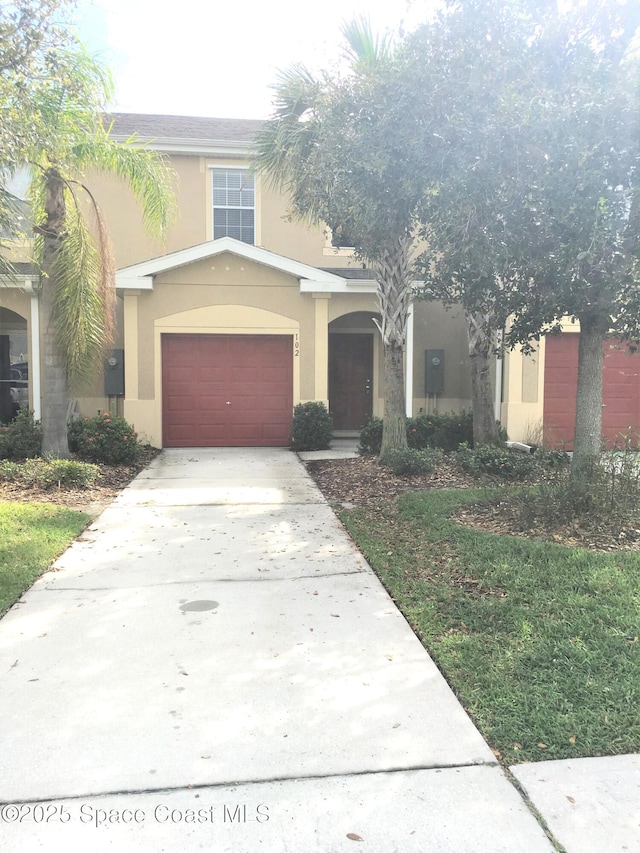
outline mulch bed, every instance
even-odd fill
[[[405,477],[398,477],[389,470],[379,465],[375,457],[364,457],[359,459],[314,461],[307,463],[308,470],[327,499],[332,503],[350,507],[359,506],[367,509],[393,500],[404,492],[437,489],[455,489],[505,485],[499,481],[488,478],[483,482],[462,472],[454,463],[445,457],[434,474]],[[516,536],[536,541],[544,541],[606,552],[640,550],[640,533],[630,531],[621,537],[614,536],[607,528],[606,519],[596,520],[586,530],[575,524],[566,524],[547,529],[522,530],[505,512],[504,506],[499,503],[457,507],[452,516],[453,520],[466,526],[501,535]]]
[[[388,469],[378,464],[377,457],[362,457],[357,459],[337,460],[319,460],[306,463],[308,470],[329,502],[366,506],[386,500],[390,500],[407,491],[421,491],[431,489],[466,488],[477,486],[477,481],[463,473],[445,458],[433,474],[408,476],[397,476]]]
[[[336,460],[320,460],[308,462],[307,469],[329,502],[347,507],[359,506],[365,508],[380,507],[406,492],[439,489],[476,488],[484,484],[463,472],[445,456],[433,474],[397,477],[388,469],[378,464],[376,457],[361,457],[356,459]],[[160,452],[153,448],[146,448],[142,457],[135,466],[114,466],[100,465],[100,475],[95,484],[87,488],[42,488],[13,483],[0,483],[0,500],[23,502],[47,502],[86,512],[93,517],[97,516],[149,463]],[[640,550],[640,537],[614,538],[603,524],[600,530],[583,530],[573,524],[551,530],[519,531],[500,505],[460,506],[452,517],[459,523],[485,531],[603,551]]]
[[[50,503],[85,512],[94,517],[98,515],[151,461],[159,452],[156,448],[144,447],[140,460],[134,465],[129,466],[121,465],[117,466],[99,465],[100,473],[94,484],[87,488],[55,487],[47,488],[11,482],[0,482],[0,501],[27,502],[39,502]]]

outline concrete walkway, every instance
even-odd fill
[[[553,847],[401,615],[346,534],[295,455],[286,450],[164,450],[0,622],[0,790],[2,851],[266,851],[352,851],[354,842],[371,851],[431,851],[435,853],[549,851]]]

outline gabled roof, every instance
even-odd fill
[[[262,120],[214,118],[153,114],[119,113],[109,113],[104,116],[105,125],[111,126],[113,138],[120,141],[127,139],[135,134],[153,149],[177,153],[198,154],[227,153],[242,155],[248,153],[257,132],[264,124]]]
[[[117,270],[116,279],[116,287],[120,289],[131,289],[152,290],[154,276],[227,252],[247,260],[273,268],[298,278],[304,291],[336,291],[345,289],[345,279],[333,274],[229,237],[224,237]]]

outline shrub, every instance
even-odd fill
[[[68,427],[69,448],[81,458],[92,462],[112,465],[123,464],[127,465],[134,464],[141,456],[141,446],[133,427],[122,417],[103,412],[92,418],[77,419],[71,422]]]
[[[301,451],[320,450],[328,448],[333,436],[333,426],[331,417],[324,403],[320,402],[309,402],[296,405],[294,409],[291,449],[297,452]]]
[[[503,499],[503,508],[521,529],[553,530],[567,525],[579,537],[598,537],[601,531],[626,543],[638,539],[640,533],[637,520],[640,509],[640,467],[636,453],[606,455],[590,463],[576,476],[565,462],[553,470],[553,476],[537,485],[507,493]]]
[[[87,487],[93,484],[99,475],[99,469],[95,464],[63,459],[51,459],[44,462],[40,481],[45,487],[54,486]]]
[[[473,446],[473,417],[472,412],[463,411],[459,413],[452,412],[446,413],[421,414],[407,421],[407,435],[409,446],[421,449],[428,447],[436,447],[448,452],[456,450],[463,442]]]
[[[19,463],[7,460],[0,460],[0,481],[7,482],[14,482],[20,478],[22,467]]]
[[[440,458],[440,454],[437,450],[431,449],[420,450],[413,448],[391,450],[385,455],[384,466],[390,468],[397,476],[423,474],[432,473],[435,469]]]
[[[360,433],[357,451],[359,455],[378,455],[381,449],[383,421],[379,418],[373,416]]]
[[[455,451],[463,442],[473,445],[473,413],[464,411],[460,413],[422,414],[407,420],[407,441],[409,448],[420,450],[428,448],[440,448],[446,452]],[[360,441],[357,452],[361,455],[379,455],[382,439],[383,421],[379,418],[372,418],[360,433]]]
[[[0,458],[16,461],[35,457],[40,454],[42,441],[42,433],[40,422],[35,420],[32,412],[28,408],[24,407],[19,410],[14,419],[10,424],[0,427]]]
[[[93,484],[99,474],[99,468],[95,465],[71,460],[53,459],[30,459],[21,463],[6,461],[0,462],[0,480],[40,486],[46,488],[54,486],[81,487],[86,487]]]
[[[491,475],[510,480],[525,479],[541,469],[536,461],[535,454],[530,454],[508,448],[503,446],[483,445],[473,448],[463,444],[457,452],[458,460],[465,471],[472,474]]]
[[[551,450],[539,447],[534,456],[535,462],[542,471],[553,471],[559,469],[567,468],[570,463],[570,456],[564,451],[555,449]]]

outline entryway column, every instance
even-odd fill
[[[406,416],[412,418],[413,402],[413,385],[414,351],[414,307],[412,303],[409,307],[407,321],[405,351],[405,394]]]
[[[141,291],[133,289],[124,291],[124,343],[125,361],[124,365],[125,371],[125,399],[129,401],[139,399],[139,349],[138,314],[138,301]]]
[[[315,391],[314,400],[324,402],[328,408],[328,361],[329,357],[328,348],[328,329],[329,321],[328,302],[331,297],[331,293],[314,293],[315,307]]]

